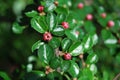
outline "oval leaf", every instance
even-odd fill
[[[40,46],[38,50],[38,54],[40,61],[45,63],[48,64],[49,64],[49,62],[54,55],[54,52],[52,48],[47,44],[44,44],[40,45]]]
[[[63,36],[64,34],[64,28],[60,25],[56,26],[53,30],[52,33],[57,36]]]
[[[47,29],[48,29],[46,24],[42,18],[42,17],[37,16],[37,17],[32,18],[31,23],[32,28],[39,32],[40,33],[45,33],[43,32],[47,31]]]
[[[77,65],[78,64],[73,61],[71,61],[71,65],[68,71],[69,74],[74,78],[78,76],[79,72],[79,66]]]
[[[84,49],[83,44],[81,42],[77,42],[72,45],[71,46],[69,49],[70,54],[73,56],[78,56],[78,55],[83,53]]]
[[[62,47],[63,52],[64,51],[69,50],[67,49],[71,46],[72,42],[69,38],[64,38],[61,43]]]
[[[48,13],[47,16],[47,21],[49,28],[50,31],[52,31],[56,24],[56,18],[55,14],[51,13]]]

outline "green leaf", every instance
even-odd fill
[[[38,42],[37,40],[37,42],[33,44],[32,48],[32,52],[34,52],[34,50],[39,49],[40,45],[45,44],[39,40]]]
[[[65,33],[67,37],[74,41],[78,40],[79,36],[76,32],[76,30],[66,30]]]
[[[82,43],[80,42],[76,42],[72,45],[71,46],[69,49],[70,54],[73,56],[78,56],[79,54],[83,54],[84,48]]]
[[[25,28],[25,26],[21,26],[16,22],[13,23],[12,31],[17,34],[21,34]]]
[[[79,76],[79,79],[77,80],[94,80],[94,77],[92,73],[88,68],[84,68],[81,72]]]
[[[103,39],[104,40],[108,39],[112,34],[111,33],[109,30],[104,29],[101,31],[101,35]]]
[[[24,14],[28,17],[34,17],[38,15],[38,12],[33,10],[29,12],[27,12]]]
[[[53,12],[56,8],[56,7],[53,1],[47,0],[45,2],[45,11],[48,12]]]
[[[32,28],[39,32],[40,33],[45,33],[43,32],[47,31],[48,28],[44,20],[44,17],[37,16],[37,17],[32,18],[31,23]]]
[[[49,64],[49,62],[52,58],[54,56],[54,52],[52,48],[50,48],[52,47],[47,44],[44,44],[40,45],[40,46],[38,50],[38,54],[40,61],[45,63],[48,64]]]
[[[49,41],[49,45],[53,47],[54,48],[56,48],[60,46],[60,40],[57,38],[53,37],[52,40]]]
[[[44,77],[46,74],[44,72],[40,71],[33,70],[32,72],[31,70],[31,73],[35,74],[41,77]]]
[[[68,71],[69,74],[74,78],[78,76],[79,72],[79,67],[77,63],[73,61],[71,61],[71,65]]]
[[[92,22],[90,21],[86,21],[84,26],[85,30],[89,33],[91,32],[95,32],[96,30],[96,29]]]
[[[94,64],[92,64],[89,66],[90,72],[91,70],[93,74],[96,74],[97,72],[97,66]]]
[[[58,68],[60,65],[61,64],[59,59],[57,58],[59,57],[55,57],[51,59],[53,60],[50,61],[50,67],[54,69]]]
[[[65,21],[67,16],[64,14],[58,14],[57,16],[57,20],[58,24],[60,24],[64,21]]]
[[[68,8],[65,8],[60,6],[58,7],[57,7],[55,11],[57,11],[55,12],[62,14],[60,13],[67,15],[69,14],[69,12]]]
[[[47,16],[47,21],[49,28],[49,29],[51,32],[56,25],[56,21],[57,23],[55,14],[51,13],[48,13]]]
[[[0,77],[1,77],[5,80],[11,80],[9,76],[4,72],[0,71]]]
[[[57,36],[63,36],[64,34],[64,28],[60,25],[56,26],[53,30],[52,33]]]
[[[63,52],[64,51],[67,51],[71,45],[72,43],[72,41],[68,38],[64,38],[61,43],[62,47]]]
[[[67,70],[70,68],[71,62],[69,61],[63,60],[61,64],[61,68],[63,72],[69,71]]]
[[[98,60],[98,56],[96,54],[92,53],[90,54],[89,54],[87,58],[86,63],[91,64],[93,64],[97,62]]]

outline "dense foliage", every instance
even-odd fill
[[[0,17],[3,18],[0,23],[0,33],[1,37],[0,44],[0,49],[2,54],[0,54],[1,58],[0,69],[0,79],[5,80],[63,80],[110,80],[114,79],[119,72],[120,64],[120,23],[119,18],[120,18],[117,4],[116,0],[111,0],[111,2],[102,0],[45,0],[18,0],[13,3],[10,1],[7,2],[12,6],[8,8],[4,1],[1,1],[0,5],[1,3],[5,7],[1,10]],[[7,14],[8,18],[5,18]],[[115,4],[116,6],[111,6]],[[13,11],[11,10],[13,6]],[[5,12],[5,10],[8,11],[9,12]]]

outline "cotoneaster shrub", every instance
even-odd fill
[[[21,20],[17,20],[14,23],[12,28],[13,32],[18,34],[22,33],[24,29],[31,27],[30,29],[34,30],[39,36],[39,40],[34,43],[31,50],[33,54],[32,53],[30,57],[28,57],[28,61],[27,65],[24,65],[23,71],[24,71],[19,79],[26,80],[107,80],[112,79],[114,78],[116,74],[114,73],[109,73],[109,71],[112,67],[104,67],[110,64],[108,60],[114,60],[112,61],[110,62],[115,62],[115,65],[113,65],[113,68],[118,74],[120,72],[118,71],[117,71],[119,67],[120,54],[119,48],[120,50],[120,28],[119,21],[117,18],[113,17],[114,15],[109,13],[102,7],[97,5],[91,4],[88,5],[87,3],[81,0],[75,0],[77,1],[71,0],[37,0],[39,1],[34,0],[33,4],[28,5],[23,12],[23,14]],[[109,55],[107,58],[111,58],[106,60],[106,56]],[[114,59],[110,56],[112,56],[116,57]]]

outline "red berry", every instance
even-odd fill
[[[114,24],[115,26],[114,21],[110,20],[109,22],[108,20],[107,26],[110,28],[114,26]]]
[[[83,3],[79,3],[77,7],[80,9],[81,9],[85,6],[84,5]]]
[[[67,53],[63,55],[65,60],[71,60],[72,56],[71,58],[71,54]]]
[[[47,32],[46,31],[43,35],[44,42],[45,41],[49,41],[53,38],[52,37],[51,33]]]
[[[69,26],[67,22],[62,22],[62,25],[64,29],[70,28],[69,27]]]
[[[44,6],[38,6],[38,10],[39,12],[43,12],[44,8]]]
[[[101,16],[102,18],[106,18],[106,13],[102,13]]]
[[[92,14],[87,14],[86,19],[87,20],[92,20],[93,18]]]

